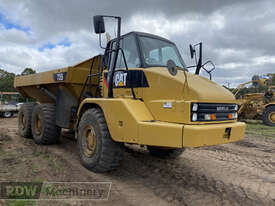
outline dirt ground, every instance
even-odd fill
[[[124,161],[118,170],[105,174],[96,174],[85,169],[80,164],[75,141],[62,137],[60,145],[42,146],[37,145],[30,139],[25,139],[17,135],[17,118],[5,119],[0,119],[0,181],[32,181],[51,182],[55,181],[84,182],[112,182],[109,199],[98,201],[47,201],[26,202],[19,205],[58,205],[62,206],[95,205],[111,205],[118,206],[123,205],[127,206],[134,205],[212,205],[275,205],[275,138],[257,137],[248,132],[244,140],[236,143],[196,149],[188,149],[176,160],[163,160],[150,156],[146,150],[138,147],[126,148]],[[0,201],[0,205],[17,205],[12,202]]]

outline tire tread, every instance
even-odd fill
[[[269,126],[275,126],[275,123],[270,122],[268,118],[268,114],[271,112],[275,112],[275,105],[272,105],[264,109],[263,116],[262,114],[262,119],[264,123],[265,124]]]
[[[34,136],[34,140],[37,144],[48,145],[52,144],[57,143],[61,132],[61,128],[56,125],[56,106],[53,104],[41,104],[36,106],[40,108],[35,108],[35,111],[32,118],[32,125],[34,125],[34,116],[36,115],[35,112],[41,112],[42,115],[41,116],[43,120],[44,128],[41,135],[37,137],[36,135],[35,137],[34,126],[32,129]]]
[[[119,166],[123,158],[123,147],[120,143],[113,141],[109,132],[105,118],[103,112],[98,108],[91,108],[84,112],[81,119],[79,126],[79,128],[82,128],[89,121],[89,117],[94,116],[98,124],[99,129],[101,133],[102,143],[101,149],[97,163],[94,165],[90,165],[85,162],[82,157],[81,150],[80,153],[81,161],[84,166],[88,169],[92,171],[101,173],[113,170]],[[80,143],[78,145],[80,148]],[[80,134],[80,132],[77,133]],[[82,137],[77,137],[80,138]]]
[[[20,107],[18,115],[18,128],[20,136],[24,137],[25,138],[31,138],[33,137],[32,132],[31,126],[32,122],[32,113],[34,108],[36,104],[37,103],[32,102],[30,103],[25,103]],[[26,126],[25,130],[22,130],[21,125],[20,117],[21,113],[25,113],[24,114],[26,118]]]

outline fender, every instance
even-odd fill
[[[150,121],[155,120],[143,102],[139,100],[128,99],[116,98],[86,98],[80,105],[77,114],[77,119],[75,127],[77,132],[77,127],[84,109],[89,108],[99,107],[103,111],[108,127],[110,133],[113,140],[115,141],[133,143],[139,143],[139,134],[138,136],[139,127],[138,129],[139,122]]]
[[[275,106],[275,102],[271,102],[271,103],[265,105],[265,108],[267,108],[271,106]]]

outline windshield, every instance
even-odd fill
[[[182,68],[186,68],[184,63],[175,45],[174,44],[167,41],[143,36],[139,36],[140,42],[141,42],[141,46],[142,58],[144,58],[144,63],[145,61],[146,66],[161,66],[166,67],[167,65],[167,61],[169,60],[173,60],[177,66]]]

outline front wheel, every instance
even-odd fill
[[[94,172],[100,173],[109,171],[114,169],[118,167],[123,158],[123,144],[113,141],[109,132],[103,113],[100,109],[96,108],[92,108],[87,110],[82,116],[78,128],[78,136],[77,141],[79,153],[82,165],[88,169]]]
[[[148,149],[150,154],[153,156],[166,159],[167,158],[171,159],[175,159],[181,155],[184,151],[184,148],[179,148],[171,149],[152,146],[147,146],[147,150]]]
[[[262,118],[264,123],[269,126],[275,126],[275,106],[270,106],[266,108],[265,109],[263,113],[263,117]]]

